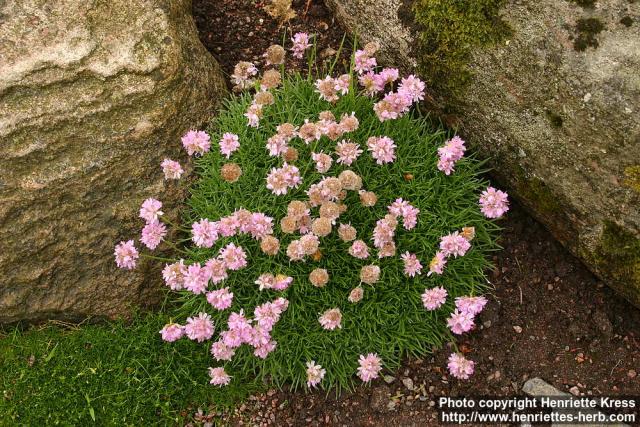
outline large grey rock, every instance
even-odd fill
[[[164,184],[159,164],[164,157],[180,157],[179,136],[189,128],[205,122],[214,111],[226,88],[219,66],[199,43],[189,0],[9,0],[0,2],[0,243],[0,323],[27,320],[127,315],[134,306],[152,301],[160,282],[144,262],[133,274],[116,270],[112,254],[115,242],[138,234],[141,224],[136,217],[141,201],[158,193],[170,208],[182,193],[178,186]]]
[[[469,62],[474,75],[460,100],[461,132],[478,152],[490,159],[496,178],[517,198],[562,242],[608,284],[636,305],[640,305],[640,72],[640,3],[623,0],[597,0],[593,8],[581,8],[576,2],[552,0],[529,1],[509,0],[503,10],[503,18],[514,31],[508,39],[494,46],[475,49]],[[407,0],[326,0],[341,22],[364,41],[379,41],[383,48],[382,57],[412,72],[420,59],[415,27],[407,15]],[[594,35],[579,31],[581,23],[601,23],[605,29]]]

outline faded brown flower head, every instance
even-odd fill
[[[321,260],[322,258],[322,252],[319,250],[312,254],[312,257],[313,261],[317,262]]]
[[[347,190],[357,191],[361,189],[362,185],[362,178],[354,172],[350,170],[345,170],[340,173],[338,177],[341,183],[343,188]]]
[[[242,174],[242,170],[241,170],[240,166],[235,163],[227,163],[222,166],[221,171],[221,175],[223,179],[227,182],[232,183],[236,182]]]
[[[293,125],[289,123],[283,123],[276,127],[277,132],[280,136],[284,137],[289,140],[296,136],[296,127]]]
[[[475,228],[473,227],[463,227],[462,229],[461,236],[467,240],[469,242],[473,240],[475,236]]]
[[[242,208],[236,211],[235,215],[236,217],[240,223],[251,223],[252,219],[252,213],[246,209]]]
[[[394,215],[390,214],[386,214],[384,218],[384,219],[391,228],[396,228],[398,224],[397,218]]]
[[[286,54],[285,49],[279,45],[275,44],[268,47],[264,55],[266,59],[266,65],[279,65],[284,63]]]
[[[298,132],[299,137],[306,141],[312,141],[320,138],[321,134],[320,130],[316,124],[312,122],[307,122],[301,126]]]
[[[272,93],[268,91],[261,91],[257,93],[256,94],[254,98],[255,103],[259,104],[260,105],[270,105],[274,103],[275,101],[274,97]]]
[[[319,119],[323,121],[335,121],[335,117],[333,113],[330,111],[324,111],[320,113],[319,114]]]
[[[346,190],[342,190],[338,195],[338,199],[342,201],[343,200],[345,200],[348,194]]]
[[[301,237],[300,241],[302,245],[303,250],[306,255],[312,255],[318,251],[319,245],[319,241],[318,237],[313,234],[306,234]]]
[[[377,197],[375,193],[368,191],[364,191],[364,190],[359,192],[360,198],[362,205],[366,207],[370,207],[374,206],[377,202]]]
[[[327,123],[323,128],[324,133],[330,140],[335,141],[342,136],[344,132],[343,131],[342,127],[337,123],[332,121],[332,122]]]
[[[329,277],[327,270],[320,268],[315,268],[309,275],[309,279],[312,284],[317,287],[324,287],[328,283]]]
[[[294,233],[297,229],[297,222],[295,218],[288,216],[286,216],[281,219],[280,223],[281,229],[283,233],[290,234]]]
[[[394,241],[390,241],[383,244],[382,248],[379,249],[378,254],[379,258],[388,257],[394,256],[396,252],[396,246]]]
[[[269,235],[262,238],[260,243],[261,251],[267,255],[273,256],[277,254],[279,250],[280,246],[279,240],[273,236]]]
[[[332,227],[331,220],[327,218],[321,218],[323,217],[313,220],[311,229],[314,234],[319,237],[323,237],[328,235],[331,233]]]
[[[294,200],[289,203],[287,209],[287,216],[291,217],[297,220],[301,219],[301,218],[309,213],[309,210],[307,205],[304,201]]]
[[[349,224],[340,224],[338,230],[338,234],[341,240],[345,242],[353,241],[356,238],[357,232],[355,228]]]
[[[261,88],[266,89],[270,89],[278,87],[281,83],[281,75],[279,71],[271,69],[264,72],[261,82]]]
[[[367,265],[362,268],[360,274],[360,278],[362,282],[368,284],[372,284],[376,283],[379,279],[380,275],[380,267],[376,265]]]
[[[406,181],[410,181],[414,179],[414,178],[413,174],[409,173],[405,173],[404,175],[403,173],[403,177]]]
[[[296,148],[292,147],[288,147],[283,156],[283,158],[286,162],[290,163],[295,162],[298,158],[298,151]]]
[[[362,287],[358,286],[351,291],[348,298],[349,302],[354,303],[356,303],[362,300],[364,294],[364,290]]]
[[[364,46],[364,51],[368,54],[366,55],[373,56],[380,48],[380,44],[377,42],[373,41],[368,43]]]
[[[342,212],[341,211],[340,207],[336,202],[326,201],[320,206],[319,213],[321,217],[327,218],[333,221],[339,217]]]
[[[324,185],[330,192],[332,196],[337,197],[343,189],[341,181],[337,178],[333,177],[330,177],[325,180],[324,181]]]
[[[351,132],[355,131],[358,128],[359,124],[359,120],[353,115],[343,114],[343,115],[340,122],[340,126],[342,129],[343,133]]]

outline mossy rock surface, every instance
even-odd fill
[[[501,184],[519,200],[602,279],[640,307],[640,285],[637,257],[620,257],[606,242],[612,229],[625,235],[625,251],[633,251],[640,236],[640,198],[637,169],[640,150],[640,27],[634,23],[640,18],[640,3],[622,0],[574,1],[543,0],[532,2],[485,0],[466,6],[452,0],[378,0],[367,2],[355,0],[328,0],[340,21],[365,41],[378,40],[386,50],[380,58],[387,65],[396,65],[419,74],[430,82],[432,106],[460,131],[480,154],[489,159]]]
[[[50,2],[35,0],[8,0],[0,4],[0,186],[0,323],[53,318],[79,319],[88,316],[125,317],[133,306],[152,302],[161,284],[145,264],[133,275],[117,271],[113,259],[113,244],[140,228],[137,214],[140,203],[165,187],[159,165],[163,158],[180,156],[179,137],[190,128],[209,120],[226,88],[220,68],[199,42],[189,0],[65,0]],[[182,191],[175,185],[164,192],[167,213]]]

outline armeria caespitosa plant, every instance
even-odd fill
[[[139,242],[151,251],[164,244],[177,258],[164,266],[163,277],[179,306],[174,315],[179,322],[168,324],[159,332],[165,341],[187,340],[211,353],[210,382],[218,387],[256,375],[278,385],[337,388],[352,387],[356,376],[366,383],[378,377],[382,368],[396,369],[403,355],[422,355],[445,343],[474,328],[474,319],[488,301],[482,294],[490,286],[484,275],[500,227],[494,222],[508,210],[507,194],[493,188],[482,178],[483,162],[465,155],[465,141],[436,128],[411,107],[424,98],[424,82],[412,75],[401,79],[397,69],[376,66],[376,44],[369,44],[354,53],[350,71],[340,76],[285,73],[285,49],[275,44],[266,51],[262,75],[254,63],[240,62],[231,75],[237,95],[231,97],[206,131],[191,130],[181,139],[187,154],[193,158],[197,179],[192,188],[186,216],[189,242],[163,243],[168,233],[159,199],[147,199],[139,213],[146,222]],[[116,263],[120,268],[134,269],[140,255],[132,239],[115,246]],[[474,362],[456,350],[449,358],[448,369],[455,378],[466,379],[474,372]],[[310,46],[308,34],[298,33],[292,39],[294,57],[301,58]],[[166,179],[181,179],[182,165],[167,158],[162,164]]]

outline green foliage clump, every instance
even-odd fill
[[[161,341],[158,331],[170,319],[165,315],[153,314],[135,319],[132,323],[116,322],[105,325],[87,325],[70,329],[52,325],[26,331],[16,328],[0,334],[0,385],[2,392],[0,399],[0,425],[14,426],[75,425],[165,425],[178,424],[189,414],[183,412],[190,405],[216,405],[221,408],[230,405],[259,386],[249,379],[243,384],[233,384],[224,391],[210,388],[206,373],[201,369],[210,359],[207,349],[187,340],[168,346]]]
[[[289,299],[289,306],[271,333],[278,347],[263,360],[253,355],[253,348],[247,345],[239,347],[231,361],[201,364],[202,373],[209,366],[223,366],[235,385],[250,378],[267,379],[278,385],[287,383],[297,389],[306,383],[305,363],[314,360],[327,370],[321,386],[325,388],[352,388],[360,354],[378,353],[387,368],[397,368],[403,355],[422,355],[454,338],[446,326],[446,319],[452,311],[455,297],[481,294],[488,289],[484,272],[490,265],[489,254],[496,249],[497,225],[483,216],[478,205],[478,197],[489,183],[482,177],[483,163],[470,156],[458,162],[454,173],[448,176],[436,169],[438,147],[443,145],[448,135],[430,124],[426,118],[405,115],[395,120],[380,122],[373,110],[375,100],[358,93],[353,83],[350,92],[334,104],[319,99],[311,79],[295,75],[283,77],[283,87],[273,91],[275,103],[265,108],[259,128],[248,127],[244,114],[252,100],[251,95],[245,94],[231,98],[209,128],[213,149],[196,161],[197,181],[191,192],[187,224],[205,218],[215,222],[241,208],[267,214],[275,219],[274,234],[280,241],[280,253],[274,257],[264,256],[257,241],[245,235],[219,239],[212,248],[188,248],[184,263],[204,263],[230,242],[243,247],[248,256],[248,266],[238,271],[229,271],[229,278],[218,287],[229,286],[234,295],[232,308],[222,311],[213,310],[204,296],[180,290],[179,300],[183,303],[176,318],[183,320],[200,312],[210,313],[216,325],[215,341],[225,328],[229,313],[243,311],[250,319],[257,305],[283,297]],[[311,159],[311,152],[333,153],[336,143],[325,136],[307,145],[299,138],[289,143],[299,151],[299,160],[292,163],[302,172],[303,184],[285,195],[275,196],[266,186],[266,176],[272,168],[282,166],[282,159],[269,156],[265,146],[268,138],[276,134],[276,126],[286,122],[299,126],[307,120],[314,122],[324,110],[329,110],[337,117],[354,112],[360,123],[358,130],[344,135],[366,151],[349,168],[361,177],[365,188],[378,196],[378,203],[369,209],[361,205],[357,191],[349,191],[344,201],[348,208],[336,222],[352,224],[358,231],[358,237],[372,246],[372,233],[377,221],[387,215],[387,206],[400,197],[420,209],[417,227],[409,232],[398,225],[395,240],[398,250],[395,256],[378,259],[376,251],[365,261],[348,254],[349,244],[338,239],[335,226],[331,235],[320,239],[320,258],[291,262],[285,253],[288,243],[301,236],[281,233],[279,222],[286,214],[288,202],[308,199],[305,190],[325,176],[335,176],[348,168],[335,162],[326,175],[317,172]],[[441,236],[457,231],[463,227],[475,227],[476,233],[471,249],[465,256],[449,259],[444,274],[427,276],[428,264],[438,249]],[[365,149],[370,136],[388,136],[397,143],[396,161],[379,166]],[[373,286],[365,285],[364,299],[355,304],[348,301],[349,292],[359,285],[361,267],[368,264],[380,265],[381,280]],[[254,282],[263,273],[281,274],[293,277],[293,283],[286,291],[260,290]],[[426,311],[420,298],[424,290],[441,285],[450,292],[446,305],[436,311]],[[400,253],[414,252],[425,266],[422,275],[411,278],[404,276]],[[216,143],[226,131],[239,135],[240,149],[228,159],[219,153]],[[342,311],[342,328],[330,331],[323,329],[317,318],[325,311],[337,307]],[[243,173],[237,182],[229,183],[221,179],[221,166],[230,161],[241,166]],[[314,287],[307,278],[314,268],[325,268],[331,277],[324,288]],[[317,208],[312,208],[312,216],[317,217]]]
[[[420,44],[418,56],[422,73],[428,79],[427,84],[444,98],[451,96],[459,97],[472,76],[468,64],[472,49],[497,42],[510,33],[509,27],[499,16],[500,9],[505,4],[505,0],[477,0],[471,1],[449,0],[417,0],[413,5],[415,20],[419,26],[420,36]]]

